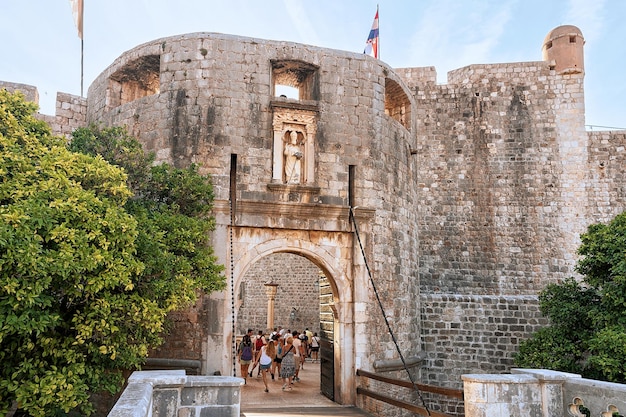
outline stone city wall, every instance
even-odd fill
[[[358,225],[373,280],[405,356],[417,355],[423,347],[427,357],[419,378],[424,382],[459,388],[463,373],[508,372],[518,343],[545,323],[538,310],[537,294],[547,285],[573,275],[579,236],[590,223],[610,221],[626,204],[626,132],[584,132],[584,74],[558,74],[551,61],[468,66],[449,73],[447,85],[437,85],[434,67],[393,69],[366,56],[303,45],[205,33],[158,39],[124,53],[92,83],[86,100],[60,93],[53,128],[62,135],[90,121],[124,126],[161,160],[180,166],[199,163],[201,172],[212,175],[216,197],[217,228],[212,241],[221,262],[228,266],[228,214],[232,174],[236,183],[235,203],[249,208],[235,212],[236,226],[253,240],[259,230],[278,234],[285,230],[300,238],[314,230],[318,242],[343,242],[352,227],[343,217],[330,218],[348,205],[349,179],[353,172],[353,204],[373,214]],[[352,270],[347,276],[327,278],[351,280],[353,293],[334,295],[347,298],[354,312],[353,323],[355,367],[370,370],[375,360],[395,359],[396,354],[366,273],[365,262],[355,238]],[[230,291],[202,298],[196,307],[180,317],[179,330],[159,354],[199,359],[207,350],[207,341],[221,347]],[[314,127],[311,182],[290,188],[276,179],[276,113],[306,116],[306,127]],[[309,261],[281,256],[280,270],[262,260],[242,278],[235,294],[255,293],[269,272],[280,279],[284,270],[306,264],[311,277],[316,274]],[[239,319],[256,324],[237,327],[261,327],[267,298],[263,295],[254,306],[239,306]],[[285,75],[294,77],[285,83],[299,86],[304,96],[298,100],[274,96],[275,80]],[[303,278],[300,290],[315,305],[315,278]],[[21,86],[34,101],[37,89]],[[276,317],[284,321],[282,309]]]
[[[440,86],[414,84],[412,88],[418,105],[419,197],[420,271],[423,344],[428,357],[423,374],[428,383],[459,388],[461,374],[473,372],[506,372],[511,366],[518,343],[546,323],[539,311],[536,295],[550,282],[557,282],[573,274],[574,256],[581,234],[592,217],[587,208],[586,171],[587,156],[581,76],[558,76],[545,62],[469,66],[448,74],[451,84]],[[568,122],[558,114],[563,111],[575,113]]]

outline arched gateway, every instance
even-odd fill
[[[231,375],[234,369],[233,338],[237,336],[235,302],[244,275],[256,261],[271,254],[286,252],[305,257],[323,272],[332,290],[333,340],[330,374],[334,401],[344,404],[356,404],[355,369],[373,370],[374,361],[398,359],[372,291],[360,246],[356,242],[349,208],[352,204],[370,269],[375,275],[403,352],[412,357],[420,351],[419,290],[417,257],[416,164],[415,105],[402,79],[384,63],[364,55],[283,42],[269,41],[210,33],[198,33],[151,41],[123,54],[92,83],[87,100],[87,120],[113,125],[125,125],[157,159],[182,167],[195,162],[203,173],[210,174],[214,185],[216,229],[212,236],[212,244],[229,280],[227,290],[202,297],[194,308],[179,316],[165,346],[154,353],[155,357],[196,361],[199,373]],[[297,97],[285,97],[278,93],[282,85],[297,91]]]
[[[221,332],[210,336],[204,367],[209,373],[217,371],[224,374],[238,373],[238,367],[233,367],[233,349],[224,349],[232,344],[233,337],[240,336],[235,329],[246,325],[237,322],[238,318],[235,304],[242,280],[251,266],[261,259],[273,254],[286,252],[303,256],[318,267],[326,277],[332,291],[333,335],[332,355],[329,365],[332,369],[322,369],[331,379],[322,390],[330,397],[341,404],[355,404],[355,390],[356,344],[359,337],[354,332],[360,320],[362,326],[368,326],[364,316],[358,317],[357,306],[366,304],[369,297],[367,277],[362,254],[357,246],[350,220],[348,207],[294,203],[237,201],[232,204],[234,212],[230,210],[231,204],[226,202],[216,206],[217,229],[215,234],[217,254],[229,267],[229,291],[211,296],[217,310],[221,310]],[[356,208],[355,213],[356,221],[362,224],[366,235],[370,235],[374,210]],[[275,221],[283,222],[285,226],[280,228]],[[229,245],[218,244],[227,240]]]
[[[280,230],[269,228],[235,228],[233,235],[234,287],[238,288],[241,280],[250,266],[263,257],[282,252],[287,252],[304,256],[322,270],[328,279],[332,292],[332,307],[334,326],[332,356],[326,365],[332,369],[321,369],[333,380],[326,380],[325,393],[340,402],[354,403],[354,393],[352,377],[354,373],[354,308],[353,297],[354,277],[352,239],[350,234],[342,231],[313,233],[302,230]],[[224,324],[224,328],[231,328],[232,323],[227,319]],[[348,383],[347,389],[341,389]],[[230,335],[225,334],[225,340]],[[228,340],[223,341],[227,346]]]

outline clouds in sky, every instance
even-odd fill
[[[569,0],[568,8],[565,14],[565,24],[573,24],[585,29],[583,33],[585,38],[586,44],[592,44],[600,37],[605,25],[604,21],[605,5],[605,0]]]
[[[510,1],[471,3],[452,0],[445,0],[437,2],[431,2],[423,11],[411,40],[410,61],[424,66],[436,64],[439,82],[446,82],[446,73],[451,70],[475,63],[486,63],[493,62],[493,50],[501,44],[503,35],[512,15],[515,2]]]
[[[621,21],[626,14],[626,0],[319,0],[315,1],[297,0],[181,0],[176,2],[169,0],[85,0],[85,88],[121,54],[145,42],[164,37],[195,32],[214,32],[265,39],[295,42],[358,53],[362,52],[378,5],[380,9],[380,58],[393,67],[416,67],[435,66],[440,84],[447,82],[447,72],[467,65],[541,60],[541,43],[549,31],[560,25],[573,24],[581,29],[585,38],[586,91],[588,120],[594,124],[615,126],[626,125],[626,87],[621,70],[626,64],[626,25]],[[34,85],[39,88],[43,113],[53,113],[56,91],[80,94],[80,44],[67,0],[4,1],[0,18],[0,79]]]

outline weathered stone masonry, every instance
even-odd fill
[[[352,196],[370,268],[405,356],[425,355],[423,367],[413,369],[423,382],[452,387],[461,386],[461,374],[506,372],[510,367],[518,342],[546,323],[539,313],[537,295],[545,285],[573,275],[579,236],[591,222],[606,222],[623,210],[626,203],[626,132],[586,132],[584,126],[584,71],[581,32],[571,25],[553,30],[544,41],[544,61],[470,66],[449,72],[447,85],[437,85],[434,67],[394,69],[365,55],[293,44],[202,32],[156,40],[124,53],[92,83],[85,103],[70,96],[58,102],[70,112],[55,127],[60,134],[89,121],[124,126],[160,159],[181,167],[195,162],[214,179],[218,227],[212,239],[221,263],[232,264],[228,244],[232,232],[235,294],[248,287],[262,288],[263,273],[249,273],[256,262],[282,252],[306,257],[330,282],[336,326],[335,380],[338,402],[354,403],[354,368],[372,370],[374,361],[397,358],[374,298],[348,216],[348,199]],[[204,298],[181,321],[187,322],[159,354],[201,361],[203,374],[232,370],[230,351],[230,289]],[[283,183],[282,139],[291,129],[299,132],[304,152],[302,181],[295,185]],[[274,96],[278,83],[299,88],[299,100]],[[264,313],[262,301],[254,312],[244,301],[239,313],[257,324]],[[76,118],[63,103],[76,102]],[[354,195],[347,195],[352,179]],[[234,198],[231,224],[230,200]]]

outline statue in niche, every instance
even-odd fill
[[[298,140],[298,133],[295,131],[291,131],[289,135],[289,141],[285,145],[284,151],[285,163],[284,165],[285,169],[285,183],[290,184],[301,184],[301,177],[303,153]]]

